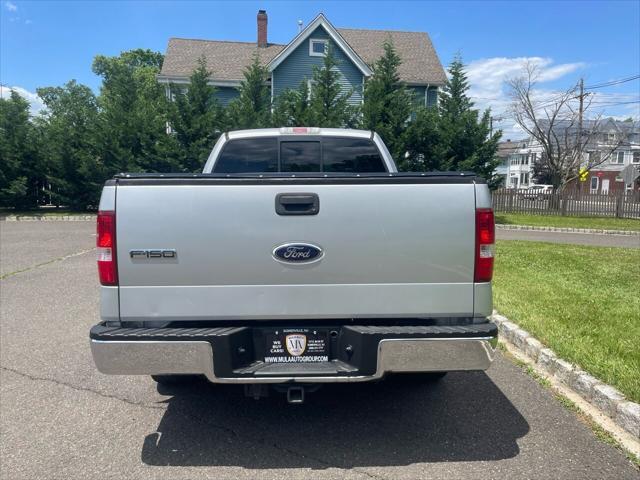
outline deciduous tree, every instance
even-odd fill
[[[515,121],[542,149],[542,156],[534,170],[538,179],[544,174],[554,187],[554,191],[562,190],[572,181],[578,178],[581,171],[586,172],[607,161],[618,147],[627,141],[629,128],[619,129],[609,138],[596,142],[598,136],[602,134],[602,119],[600,115],[588,115],[592,98],[585,95],[580,82],[557,94],[551,99],[541,99],[535,90],[540,74],[538,67],[530,61],[524,65],[522,74],[508,82],[512,99],[511,112]],[[592,154],[587,151],[597,143],[601,144]],[[583,120],[587,116],[592,117],[587,121]]]

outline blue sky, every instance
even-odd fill
[[[73,78],[98,90],[100,81],[90,70],[92,59],[96,54],[116,55],[121,51],[134,48],[147,48],[164,52],[169,37],[256,41],[256,10],[265,8],[269,16],[269,42],[287,43],[296,33],[299,18],[306,23],[322,11],[336,27],[388,29],[428,32],[444,65],[459,51],[468,65],[473,95],[479,107],[491,106],[498,117],[507,107],[505,79],[517,74],[526,58],[538,64],[544,80],[540,85],[540,96],[553,95],[555,91],[569,86],[582,76],[589,85],[640,74],[640,1],[502,2],[450,2],[412,1],[408,2],[344,1],[326,2],[244,1],[229,2],[185,1],[75,2],[0,0],[0,83],[6,87],[14,87],[39,107],[34,94],[36,87],[60,85]],[[640,116],[640,103],[610,104],[640,100],[640,81],[636,80],[597,90],[600,109],[610,116]],[[499,124],[508,132],[511,127],[509,119]]]

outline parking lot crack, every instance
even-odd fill
[[[117,400],[130,405],[148,409],[159,410],[165,410],[167,406],[161,405],[151,405],[147,403],[137,402],[114,395],[104,393],[94,389],[79,386],[66,382],[51,378],[38,376],[26,373],[13,368],[2,366],[0,370],[9,372],[32,381],[53,383],[53,384],[69,388],[73,390],[94,394],[103,398]],[[270,443],[266,442],[262,439],[250,438],[240,434],[230,427],[210,422],[206,422],[209,426],[223,431],[229,434],[247,441],[264,445],[268,445],[273,448],[298,457],[310,459],[324,466],[339,468],[344,468],[339,465],[335,465],[320,458],[286,448],[276,443]],[[379,479],[384,479],[384,477],[356,468],[354,470],[370,478]],[[180,413],[185,417],[195,419],[193,416],[184,413]],[[203,419],[197,418],[196,420],[200,421]]]
[[[85,387],[82,387],[58,380],[51,378],[36,376],[11,368],[2,366],[0,370],[10,372],[32,381],[47,382],[73,389],[73,390],[85,392],[94,394],[104,398],[118,400],[131,405],[149,409],[164,410],[166,407],[162,405],[151,405],[147,403],[137,402],[117,396],[104,393],[97,390]]]
[[[68,259],[88,253],[95,250],[95,248],[91,248],[60,257],[59,257],[34,265],[15,271],[0,275],[0,280],[3,280],[9,277],[19,274],[31,271],[41,267],[49,265],[55,263],[61,262]]]

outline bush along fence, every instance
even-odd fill
[[[496,212],[515,213],[523,213],[543,215],[555,215],[560,216],[567,215],[613,217],[622,218],[640,218],[640,192],[626,192],[620,191],[609,194],[600,194],[584,193],[572,190],[555,193],[544,193],[534,194],[530,191],[525,189],[500,189],[493,192],[493,207]]]

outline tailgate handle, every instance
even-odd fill
[[[276,195],[275,204],[276,213],[279,215],[316,215],[319,211],[319,198],[317,194],[313,193],[281,193]]]

